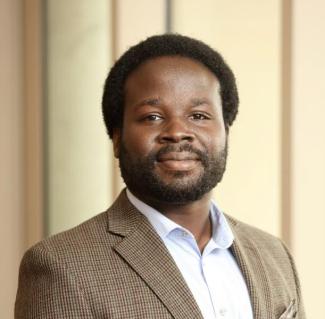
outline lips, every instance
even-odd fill
[[[172,161],[182,161],[191,160],[195,161],[200,159],[198,157],[196,154],[188,152],[168,152],[170,153],[163,154],[157,157],[159,162],[167,161],[171,160]]]
[[[199,160],[199,157],[194,153],[186,152],[182,151],[184,152],[171,152],[163,154],[158,157],[158,165],[162,166],[164,169],[176,171],[188,171],[194,169],[197,164]]]

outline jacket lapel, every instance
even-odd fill
[[[165,246],[146,218],[129,202],[124,191],[109,211],[108,218],[108,231],[124,238],[113,248],[145,282],[152,290],[166,307],[174,318],[178,319],[197,318],[203,319],[199,309],[193,297],[180,272]]]
[[[231,217],[227,216],[227,218],[234,234],[235,239],[231,249],[234,256],[241,270],[247,285],[251,300],[254,316],[255,318],[272,319],[272,300],[270,290],[269,280],[261,254],[262,253],[249,235],[242,231],[240,225]]]

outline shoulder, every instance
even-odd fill
[[[97,268],[96,261],[106,249],[101,248],[97,259],[94,255],[97,249],[96,245],[103,241],[103,237],[106,233],[106,212],[100,214],[78,226],[72,229],[50,237],[43,240],[27,250],[21,262],[19,274],[19,279],[15,307],[15,318],[68,318],[73,308],[74,318],[81,317],[91,318],[88,296],[85,291],[85,285],[84,280],[92,274],[92,270]]]
[[[46,267],[49,265],[59,265],[61,269],[65,268],[75,275],[82,273],[89,270],[96,270],[103,262],[107,267],[111,267],[119,262],[114,250],[115,247],[123,240],[123,236],[136,227],[140,227],[142,224],[136,210],[128,201],[124,191],[123,190],[116,200],[106,211],[101,213],[73,228],[49,237],[41,241],[27,250],[21,263],[21,268],[30,267]]]
[[[116,200],[106,211],[101,213],[73,228],[49,237],[41,241],[32,247],[26,252],[22,262],[35,260],[36,256],[40,257],[58,261],[62,265],[74,266],[75,269],[86,265],[91,268],[96,267],[99,262],[105,260],[105,262],[112,260],[116,260],[112,257],[114,247],[122,240],[123,236],[134,228],[143,225],[139,221],[139,217],[134,207],[128,201],[123,190]]]
[[[34,247],[40,246],[49,247],[65,244],[70,243],[77,244],[84,241],[86,237],[89,241],[89,238],[93,238],[96,234],[104,232],[107,228],[107,221],[108,211],[105,211],[91,218],[72,228],[50,236],[37,243]]]
[[[107,218],[108,212],[106,211],[69,230],[56,234],[44,239],[27,250],[22,261],[22,265],[30,263],[35,265],[35,263],[42,264],[46,262],[57,262],[63,265],[63,264],[70,265],[74,263],[86,262],[89,259],[90,255],[99,250],[104,251],[103,244],[107,247],[112,246],[113,239],[107,232]]]
[[[226,217],[230,225],[236,239],[245,241],[245,243],[251,242],[256,247],[260,248],[275,249],[279,249],[284,251],[284,245],[281,239],[271,234],[256,227],[240,221],[233,217],[225,214]]]
[[[226,216],[233,232],[235,243],[240,246],[245,254],[250,255],[254,255],[262,261],[266,268],[274,270],[278,269],[280,272],[287,273],[291,273],[294,268],[294,265],[292,257],[284,242],[279,238],[271,234],[256,227],[247,224],[229,216]]]

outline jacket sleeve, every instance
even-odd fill
[[[74,275],[69,272],[65,264],[59,262],[54,255],[49,252],[41,245],[37,245],[26,252],[20,265],[19,280],[15,306],[15,319],[37,319],[58,318],[62,319],[67,318],[93,318],[91,311],[81,287]]]

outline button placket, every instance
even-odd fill
[[[219,311],[220,316],[225,317],[227,313],[227,309],[225,308],[220,308]]]

